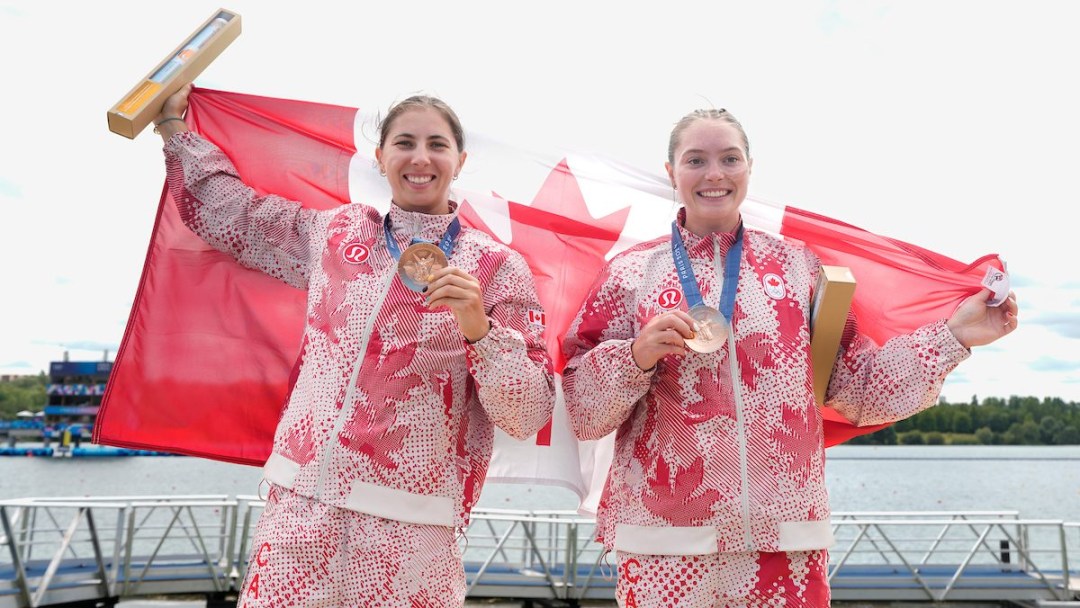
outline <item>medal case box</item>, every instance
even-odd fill
[[[817,403],[822,405],[853,298],[856,284],[855,278],[848,267],[821,265],[812,303],[810,324],[814,390]]]
[[[241,29],[241,19],[237,13],[222,9],[215,12],[180,45],[107,112],[109,130],[133,140],[157,115],[168,97],[196,78],[229,44],[239,36]]]

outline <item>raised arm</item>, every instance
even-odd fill
[[[266,273],[296,287],[306,288],[309,262],[312,255],[309,246],[317,211],[303,208],[301,204],[275,195],[261,195],[242,181],[230,159],[218,147],[195,133],[189,132],[186,123],[179,119],[186,110],[190,84],[169,98],[155,123],[165,142],[164,147],[168,187],[184,224],[213,247],[233,257],[243,265]]]
[[[982,291],[965,299],[948,320],[940,320],[917,329],[910,334],[894,337],[880,347],[859,333],[854,315],[849,315],[842,345],[827,392],[826,403],[850,421],[859,426],[894,422],[911,416],[936,404],[946,375],[971,354],[969,348],[991,343],[1016,329],[1018,318],[1018,307],[1013,293],[998,307],[986,306],[989,290]]]

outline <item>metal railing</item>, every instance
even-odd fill
[[[265,503],[258,497],[213,495],[27,499],[0,502],[0,608],[26,608],[97,599],[193,593],[218,594],[235,592],[243,580],[255,522]],[[1070,571],[1070,557],[1080,556],[1080,523],[1021,519],[1016,511],[834,512],[833,529],[837,542],[830,550],[828,574],[835,599],[898,601],[970,601],[974,600],[1061,601],[1077,599],[1080,573]],[[592,541],[595,522],[572,511],[476,509],[466,534],[460,536],[469,596],[575,601],[614,598],[614,556],[607,557],[603,547]]]
[[[29,499],[0,502],[0,606],[34,607],[93,599],[183,593],[221,593],[229,590],[233,583],[236,548],[236,501],[224,496],[134,496],[130,497]]]

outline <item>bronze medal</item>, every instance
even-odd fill
[[[419,243],[408,246],[402,253],[398,262],[398,273],[403,283],[411,290],[421,292],[434,280],[434,273],[439,270],[448,266],[447,258],[439,247],[430,243]]]
[[[727,338],[728,332],[727,323],[720,311],[714,308],[704,305],[691,307],[688,313],[695,322],[692,328],[695,333],[694,338],[684,340],[688,348],[700,353],[711,353],[721,348]]]

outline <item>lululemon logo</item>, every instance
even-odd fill
[[[343,250],[343,258],[345,262],[353,264],[360,264],[366,261],[369,256],[370,252],[369,248],[365,245],[358,242],[346,244]]]
[[[683,294],[679,289],[673,288],[667,288],[662,291],[657,298],[657,303],[662,309],[669,310],[674,308],[680,305],[683,299]]]
[[[762,282],[766,295],[775,300],[783,299],[786,295],[786,287],[781,277],[773,273],[768,273],[762,278]]]

